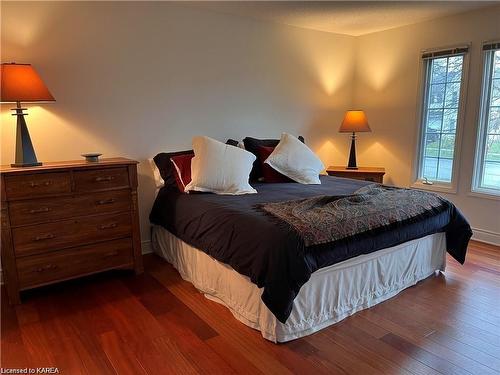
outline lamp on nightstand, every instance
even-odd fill
[[[356,161],[355,140],[356,137],[355,132],[371,132],[365,113],[361,110],[351,110],[346,112],[340,128],[338,132],[345,132],[352,133],[350,153],[347,169],[358,169]]]
[[[16,103],[16,108],[11,109],[16,112],[12,115],[17,117],[16,142],[16,148],[15,163],[10,166],[15,167],[23,167],[38,166],[43,163],[38,162],[24,117],[28,114],[22,111],[27,109],[21,107],[21,102],[39,102],[56,101],[32,66],[28,64],[2,63],[0,66],[1,103]]]

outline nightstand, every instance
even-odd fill
[[[357,169],[347,169],[346,167],[336,166],[329,166],[326,171],[328,175],[333,176],[347,178],[369,181],[379,183],[383,183],[383,177],[385,173],[385,168],[371,167],[360,167]]]
[[[20,168],[5,166],[0,167],[1,187],[1,255],[4,279],[10,302],[15,304],[20,302],[19,291],[112,269],[133,269],[137,274],[143,271],[137,203],[137,182],[136,161],[123,158],[114,158],[92,163],[77,161],[45,163],[41,166]]]

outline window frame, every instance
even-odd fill
[[[482,187],[480,185],[484,169],[484,163],[488,121],[490,104],[492,79],[494,71],[494,55],[496,51],[500,51],[500,48],[485,50],[482,47],[481,52],[481,82],[479,103],[479,107],[476,122],[477,126],[476,137],[476,144],[474,154],[474,160],[470,195],[500,200],[500,189],[493,189]],[[500,44],[497,41],[483,43],[483,45]],[[491,57],[487,56],[492,53]]]
[[[426,190],[456,194],[458,185],[459,173],[461,161],[461,149],[465,119],[467,95],[468,91],[470,48],[470,43],[462,43],[462,44],[446,47],[423,50],[419,56],[419,85],[417,101],[416,132],[417,130],[415,152],[413,159],[413,175],[411,187]],[[421,169],[423,166],[423,154],[425,146],[425,129],[423,121],[426,114],[426,109],[430,77],[430,59],[423,58],[423,55],[450,50],[463,49],[464,47],[468,51],[461,53],[449,54],[445,56],[463,55],[463,60],[461,82],[454,148],[452,173],[450,182],[438,181],[432,181],[432,184],[426,184],[420,176]],[[444,56],[435,56],[435,58],[446,57]]]

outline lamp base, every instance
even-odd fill
[[[42,164],[41,162],[37,162],[35,163],[15,163],[11,164],[11,167],[16,167],[14,168],[21,167],[28,167],[41,166]]]
[[[353,131],[351,139],[351,145],[349,159],[346,169],[356,170],[358,169],[356,161],[355,139],[355,134]]]
[[[30,136],[25,120],[24,116],[27,115],[22,111],[26,108],[22,108],[20,102],[17,102],[17,107],[13,109],[16,112],[12,115],[17,116],[16,142],[16,146],[15,163],[11,164],[12,167],[31,167],[40,166],[43,164],[37,160],[36,156]]]

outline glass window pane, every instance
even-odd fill
[[[431,83],[444,83],[446,80],[447,62],[448,58],[438,58],[440,59],[436,59],[432,60],[432,65],[431,70],[432,68],[431,77]]]
[[[496,107],[498,108],[492,108],[490,109],[487,134],[488,133],[492,134],[500,134],[500,107]]]
[[[443,117],[443,111],[444,110],[441,109],[437,110],[429,110],[428,112],[427,125],[427,131],[430,132],[440,132],[441,130],[442,123]]]
[[[460,95],[460,83],[448,83],[446,86],[445,103],[445,107],[448,108],[458,108],[459,99]]]
[[[424,157],[422,177],[425,177],[430,180],[436,180],[437,174],[437,165],[438,159],[433,157]]]
[[[492,80],[491,100],[490,106],[500,106],[500,78],[498,78]]]
[[[441,159],[440,157],[438,164],[438,173],[437,180],[445,182],[451,182],[452,173],[453,165],[453,159]]]
[[[424,153],[425,156],[438,157],[439,155],[440,134],[438,133],[430,133],[426,135]]]
[[[500,78],[500,51],[496,51],[494,55],[494,68],[493,77],[496,78]]]
[[[445,84],[432,84],[430,88],[429,98],[429,102],[428,104],[429,108],[442,108],[444,103],[445,88]]]
[[[488,193],[496,194],[500,194],[500,51],[486,51],[484,55],[484,88],[482,86],[481,109],[485,112],[481,113],[480,119],[478,139],[479,141],[477,150],[476,159],[483,165],[478,165],[474,173],[474,183],[473,188],[486,189]]]
[[[431,68],[426,71],[431,75],[426,77],[426,88],[427,96],[426,100],[425,117],[423,121],[423,143],[420,158],[420,177],[443,182],[451,182],[455,144],[455,136],[457,125],[460,100],[461,85],[464,57],[463,55],[434,59],[428,62]]]
[[[485,161],[491,161],[500,162],[500,135],[488,135],[486,139],[485,156]]]
[[[454,154],[455,140],[455,135],[444,134],[442,135],[441,136],[441,140],[439,152],[439,156],[440,158],[444,158],[453,159]]]
[[[484,165],[484,169],[481,187],[491,189],[500,189],[500,162],[490,162],[486,161]]]
[[[463,56],[454,56],[449,58],[448,65],[447,81],[450,82],[457,82],[461,81],[462,69],[463,60]]]
[[[458,109],[446,109],[445,111],[444,109],[443,123],[442,132],[453,133],[455,133],[456,129],[457,122],[458,116]]]

